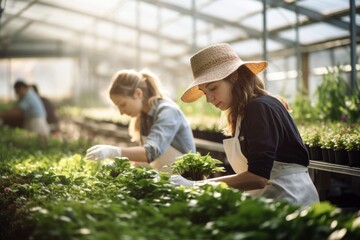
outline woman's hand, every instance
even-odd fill
[[[181,186],[181,185],[183,186],[190,187],[194,186],[195,182],[195,181],[188,180],[180,175],[171,175],[171,178],[170,176],[169,180],[173,185],[177,186]]]
[[[121,157],[121,155],[122,149],[119,147],[108,145],[95,145],[88,149],[85,158],[87,160],[101,160],[107,158]]]

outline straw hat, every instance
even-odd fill
[[[199,89],[198,85],[205,83],[208,83],[224,79],[240,67],[240,66],[245,65],[255,74],[262,72],[267,66],[269,62],[263,61],[242,61],[239,57],[229,44],[225,43],[218,43],[220,44],[215,44],[201,50],[191,57],[190,61],[193,74],[194,80],[183,94],[181,98],[182,101],[190,103],[195,101],[205,94]]]

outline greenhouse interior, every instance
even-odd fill
[[[0,240],[77,239],[97,240],[108,239],[134,240],[161,239],[173,240],[248,239],[360,239],[360,0],[66,0],[0,0]]]

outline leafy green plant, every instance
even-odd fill
[[[332,139],[332,140],[334,143],[333,149],[336,150],[346,150],[347,144],[348,144],[348,140],[350,136],[350,134],[352,134],[353,129],[348,127],[346,127],[338,124],[333,126],[337,126],[337,128],[334,132]]]
[[[346,146],[347,139],[347,135],[343,134],[344,133],[339,133],[334,136],[334,150],[345,150]]]
[[[345,145],[346,143],[345,149],[348,151],[360,151],[360,133],[352,133],[350,134],[349,134],[346,140]]]
[[[178,157],[176,161],[170,165],[171,169],[172,169],[173,173],[182,175],[184,177],[190,180],[202,180],[208,177],[212,174],[218,172],[223,172],[225,171],[224,167],[219,167],[218,165],[223,163],[221,161],[213,158],[208,154],[203,156],[199,153],[189,153]]]
[[[317,109],[313,106],[310,98],[308,95],[307,91],[303,90],[297,92],[295,98],[295,99],[291,105],[292,109],[291,114],[295,121],[299,122],[303,122],[316,121],[318,118],[319,113],[318,115]]]
[[[338,121],[342,119],[344,115],[344,109],[346,109],[345,99],[349,94],[349,88],[345,80],[342,75],[342,68],[336,68],[332,71],[330,70],[323,76],[323,80],[321,84],[317,87],[316,93],[318,97],[318,101],[316,106],[320,111],[321,115],[320,116],[321,119],[333,121]]]
[[[360,120],[360,87],[359,85],[357,89],[353,89],[353,93],[345,99],[346,109],[346,113],[348,117],[348,120],[352,122],[356,122]]]
[[[322,148],[330,149],[334,149],[335,143],[334,137],[335,133],[332,131],[328,131],[322,138]]]
[[[354,123],[359,122],[360,118],[360,87],[350,89],[349,85],[344,76],[345,76],[341,67],[337,67],[333,69],[328,69],[327,73],[323,75],[321,84],[317,88],[314,96],[309,96],[307,91],[303,86],[297,93],[295,99],[291,104],[292,108],[291,114],[297,123],[306,123],[322,121],[328,122],[341,121],[341,122]]]
[[[321,134],[317,131],[315,131],[311,133],[310,132],[306,139],[305,144],[306,144],[310,147],[320,147],[321,145]]]
[[[115,157],[113,162],[111,162],[102,166],[102,171],[104,172],[108,171],[110,176],[116,178],[119,174],[129,170],[131,165],[128,158],[126,157]]]
[[[330,130],[324,131],[322,136],[321,137],[320,143],[320,147],[325,149],[329,149],[329,144],[331,141],[333,137],[333,133],[331,129]]]

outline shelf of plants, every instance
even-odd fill
[[[74,122],[84,130],[96,133],[100,133],[104,135],[109,136],[116,137],[120,139],[129,139],[128,131],[125,126],[120,127],[110,123],[105,123],[90,119],[85,120],[80,118],[73,118]],[[360,177],[360,170],[358,167],[348,166],[344,166],[344,164],[326,162],[322,159],[316,157],[310,161],[309,168],[314,169],[355,176]],[[195,141],[197,149],[205,150],[206,151],[224,153],[224,151],[222,143],[205,140],[206,139],[195,138]],[[312,126],[309,131],[309,133],[311,129],[311,136],[306,132],[302,132],[305,138],[305,142],[314,142],[315,134],[319,139],[316,141],[320,142],[319,127],[315,130]],[[351,145],[355,141],[355,139],[359,139],[359,134],[354,132],[356,128],[353,130],[346,130],[351,132],[347,135],[342,134],[342,141],[344,142],[352,140]],[[330,140],[334,141],[338,141],[339,137],[334,137]],[[312,147],[315,143],[310,143]],[[311,152],[313,151],[309,151],[310,156],[312,155]],[[358,162],[356,166],[360,165]],[[323,125],[322,128],[326,128]],[[360,159],[356,160],[360,162]],[[345,144],[344,149],[345,151]]]
[[[24,131],[0,127],[0,239],[116,239],[140,240],[139,239],[281,239],[360,239],[360,215],[343,212],[327,202],[322,202],[307,208],[300,208],[284,202],[276,202],[261,198],[256,199],[224,185],[204,185],[191,188],[176,187],[169,183],[168,176],[146,168],[132,167],[126,158],[117,158],[103,162],[85,161],[82,156],[90,143],[82,141],[67,142],[52,138],[46,143],[38,140]]]

